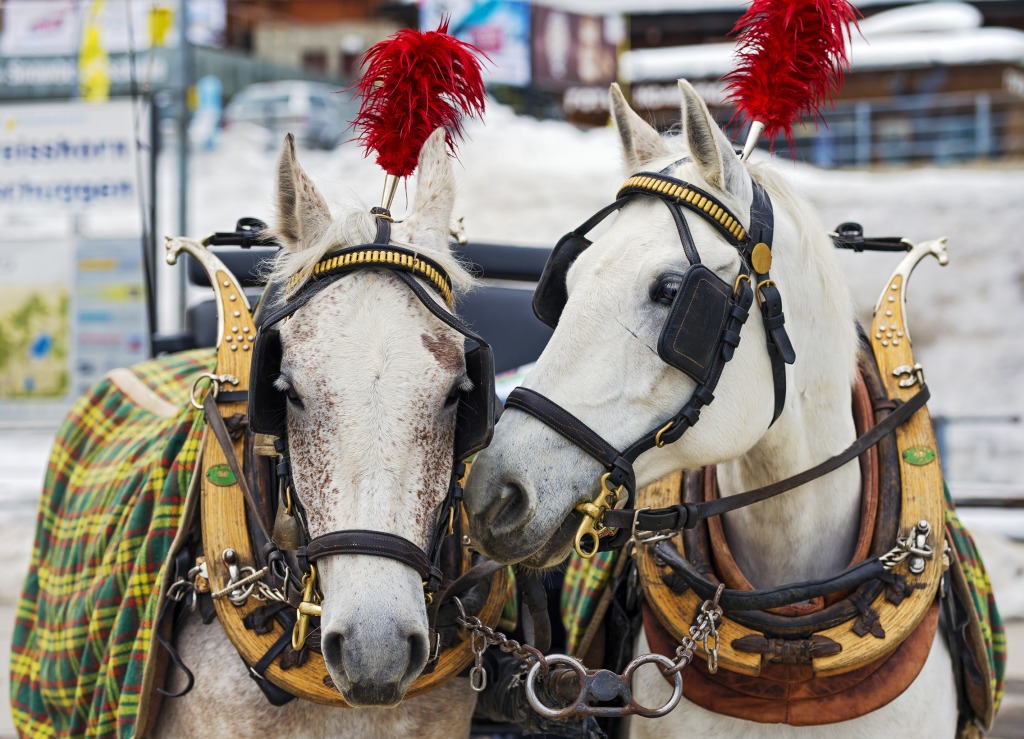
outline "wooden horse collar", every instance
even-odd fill
[[[270,520],[267,501],[257,501],[251,493],[260,474],[256,460],[273,451],[272,440],[257,436],[246,450],[246,435],[218,433],[224,426],[223,419],[244,418],[247,410],[253,342],[256,331],[247,297],[233,274],[200,241],[178,238],[167,241],[168,261],[172,263],[182,251],[191,255],[205,268],[215,291],[218,311],[217,369],[208,376],[211,388],[203,403],[195,396],[192,402],[207,409],[209,427],[204,435],[201,465],[201,515],[204,558],[197,562],[197,586],[212,592],[214,609],[224,631],[258,681],[266,681],[289,694],[318,703],[342,706],[347,705],[331,682],[322,656],[312,648],[300,659],[283,659],[292,636],[278,618],[262,616],[257,587],[273,565],[253,547],[251,529],[260,531],[256,539],[269,538],[264,520]],[[406,695],[410,698],[427,692],[462,672],[473,659],[469,634],[454,635],[437,657],[432,669],[415,680]],[[490,573],[490,589],[476,616],[486,625],[496,626],[505,602],[508,580],[507,567]],[[464,573],[472,567],[472,552],[461,543],[451,555]]]

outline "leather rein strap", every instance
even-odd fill
[[[856,458],[904,423],[925,405],[931,394],[927,385],[922,385],[920,390],[906,402],[900,403],[896,409],[884,419],[872,427],[842,452],[798,474],[766,486],[742,493],[699,503],[684,503],[666,508],[636,512],[627,510],[608,510],[603,518],[608,525],[632,529],[635,524],[636,531],[671,531],[694,527],[702,520],[727,513],[771,498],[812,481],[833,471]],[[711,594],[715,591],[712,585]]]

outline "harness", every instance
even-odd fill
[[[278,325],[334,283],[362,269],[385,269],[401,279],[433,315],[477,345],[465,354],[466,370],[474,389],[459,398],[452,470],[447,494],[441,506],[428,552],[403,537],[386,532],[358,530],[336,531],[310,538],[300,490],[293,499],[306,545],[298,551],[303,568],[325,557],[340,554],[362,554],[393,559],[413,569],[420,577],[428,597],[439,589],[443,577],[439,559],[447,530],[453,529],[462,496],[461,480],[465,474],[464,460],[487,445],[493,433],[494,403],[493,360],[489,344],[453,314],[441,308],[416,279],[424,279],[449,308],[454,304],[450,278],[438,264],[408,249],[390,245],[391,216],[384,208],[371,210],[377,218],[377,234],[374,243],[333,250],[315,264],[310,280],[298,286],[293,279],[291,294],[285,303],[261,316],[252,359],[253,388],[249,398],[249,421],[252,431],[276,436],[275,448],[282,457],[277,471],[281,486],[294,490],[288,455],[286,397],[273,386],[280,373],[282,349]]]
[[[705,190],[666,173],[688,159],[680,159],[658,173],[642,172],[630,177],[620,189],[616,199],[558,242],[542,273],[532,302],[537,317],[549,326],[556,327],[567,300],[566,276],[574,260],[593,243],[585,236],[604,219],[639,197],[655,197],[665,204],[673,218],[684,253],[689,263],[657,345],[660,358],[693,379],[697,386],[677,413],[620,452],[567,410],[536,391],[520,387],[511,392],[505,406],[529,413],[600,462],[606,469],[596,501],[577,507],[584,517],[575,537],[576,552],[590,558],[598,551],[619,548],[629,539],[632,530],[657,530],[666,528],[663,520],[633,513],[636,485],[633,463],[643,452],[678,441],[699,419],[701,409],[710,404],[725,365],[733,356],[756,295],[767,339],[767,350],[771,361],[774,396],[772,424],[780,416],[786,401],[786,365],[795,362],[795,353],[786,331],[780,290],[770,275],[774,221],[772,202],[763,187],[754,181],[749,231],[723,203]],[[697,215],[713,226],[722,238],[739,252],[742,264],[730,284],[703,265],[687,223],[685,210]],[[676,516],[672,528],[681,528],[687,521]],[[599,537],[613,526],[620,529],[610,537]]]
[[[319,652],[319,632],[311,622],[321,614],[315,562],[331,554],[363,554],[394,559],[415,570],[423,582],[431,634],[430,657],[424,672],[410,686],[407,697],[423,694],[461,672],[475,658],[471,639],[455,632],[457,595],[464,610],[486,625],[496,625],[507,597],[508,571],[474,555],[462,539],[464,520],[460,512],[466,458],[488,444],[493,430],[493,367],[489,345],[447,310],[454,302],[450,278],[439,265],[407,249],[389,244],[391,219],[386,210],[376,208],[377,234],[373,243],[333,250],[316,264],[307,282],[292,281],[289,298],[272,309],[262,308],[255,324],[246,296],[230,271],[201,242],[179,238],[168,242],[169,261],[185,251],[207,271],[216,294],[219,316],[216,370],[200,378],[193,389],[193,404],[204,409],[208,430],[203,445],[199,502],[204,556],[186,557],[174,576],[177,600],[192,590],[207,623],[216,617],[269,702],[277,706],[298,697],[320,703],[346,705],[331,681]],[[459,399],[450,483],[425,550],[405,538],[387,532],[344,530],[310,538],[300,490],[294,490],[288,454],[286,397],[272,386],[281,369],[280,325],[331,284],[360,269],[388,270],[402,280],[432,314],[476,345],[465,353],[466,371],[475,388]],[[266,296],[286,286],[269,285]]]

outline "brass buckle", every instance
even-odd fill
[[[302,600],[298,606],[296,622],[292,632],[292,646],[295,651],[300,651],[304,645],[307,637],[310,617],[320,618],[322,610],[320,605],[315,601],[319,599],[316,592],[317,573],[314,564],[309,564],[310,572],[303,576],[302,581],[303,589]]]
[[[593,558],[598,550],[600,536],[610,529],[601,523],[604,511],[612,509],[620,497],[624,486],[620,486],[613,490],[608,487],[606,483],[611,473],[606,473],[601,477],[600,491],[596,499],[592,502],[578,503],[573,509],[583,514],[583,519],[578,528],[574,538],[574,549],[579,556],[588,560]],[[583,544],[586,540],[592,545],[588,550]],[[615,497],[609,502],[611,496]]]
[[[672,428],[675,424],[674,420],[671,420],[657,432],[655,436],[655,443],[657,448],[662,448],[667,442],[662,438],[664,434]]]
[[[759,308],[763,305],[764,301],[762,294],[762,289],[768,286],[775,286],[776,284],[773,280],[767,279],[760,282],[757,286],[755,291],[757,296],[758,304]]]
[[[736,296],[739,292],[739,287],[742,282],[745,281],[748,283],[752,284],[752,282],[749,275],[743,272],[740,272],[734,282],[733,289],[733,296]]]

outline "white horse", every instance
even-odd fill
[[[681,80],[683,134],[666,140],[636,114],[613,85],[612,106],[628,173],[663,170],[686,153],[691,157],[667,173],[713,193],[746,224],[752,201],[752,177],[766,188],[774,205],[775,223],[773,275],[785,296],[786,323],[798,360],[786,369],[789,391],[782,416],[771,427],[773,387],[765,333],[755,306],[735,356],[726,366],[711,403],[681,441],[645,453],[634,463],[639,487],[674,471],[717,465],[721,496],[761,487],[807,469],[846,448],[857,437],[850,412],[857,343],[853,305],[830,240],[808,203],[793,193],[776,173],[761,165],[744,166],[692,87]],[[694,390],[694,381],[662,361],[655,346],[670,309],[658,294],[663,286],[677,286],[688,265],[668,209],[651,197],[631,201],[567,272],[568,301],[554,335],[523,384],[561,405],[620,450],[673,415]],[[593,498],[603,469],[599,463],[532,416],[517,411],[503,416],[490,447],[478,456],[465,496],[474,543],[495,560],[539,567],[555,566],[569,554],[579,518],[573,506]],[[725,515],[724,525],[735,560],[755,588],[824,577],[844,569],[853,553],[859,516],[860,472],[856,461],[787,494]],[[755,723],[711,713],[685,700],[665,718],[633,720],[631,730],[636,736],[865,737],[900,736],[953,737],[958,718],[951,659],[941,638],[936,638],[924,668],[908,690],[885,707],[855,720],[814,727]],[[703,218],[686,219],[704,264],[731,284],[740,264],[739,254]],[[633,693],[645,706],[663,705],[670,685],[650,668],[637,674]],[[636,653],[650,651],[642,634]]]
[[[406,284],[387,271],[360,270],[328,287],[280,327],[283,350],[281,391],[287,395],[291,464],[297,492],[307,512],[311,537],[346,528],[381,531],[403,536],[422,548],[428,547],[436,515],[448,489],[452,466],[456,405],[461,393],[468,392],[462,335],[432,316]],[[329,737],[467,736],[476,697],[465,678],[454,679],[425,695],[401,701],[412,681],[421,673],[428,657],[428,629],[422,582],[411,568],[388,558],[334,554],[319,561],[324,655],[329,675],[351,708],[331,707],[297,700],[277,709],[267,702],[218,624],[205,625],[191,617],[177,640],[183,661],[195,674],[195,687],[182,699],[165,699],[155,733],[160,737],[237,736]],[[335,220],[317,189],[296,162],[292,139],[287,138],[277,166],[278,236],[283,246],[272,275],[276,281],[305,272],[331,249],[373,241],[376,219],[364,208],[352,208]],[[441,129],[428,138],[421,151],[413,209],[404,223],[394,225],[392,243],[406,246],[442,265],[457,287],[467,287],[472,279],[451,254],[447,242],[456,188]],[[171,691],[182,688],[180,675],[168,685]]]

